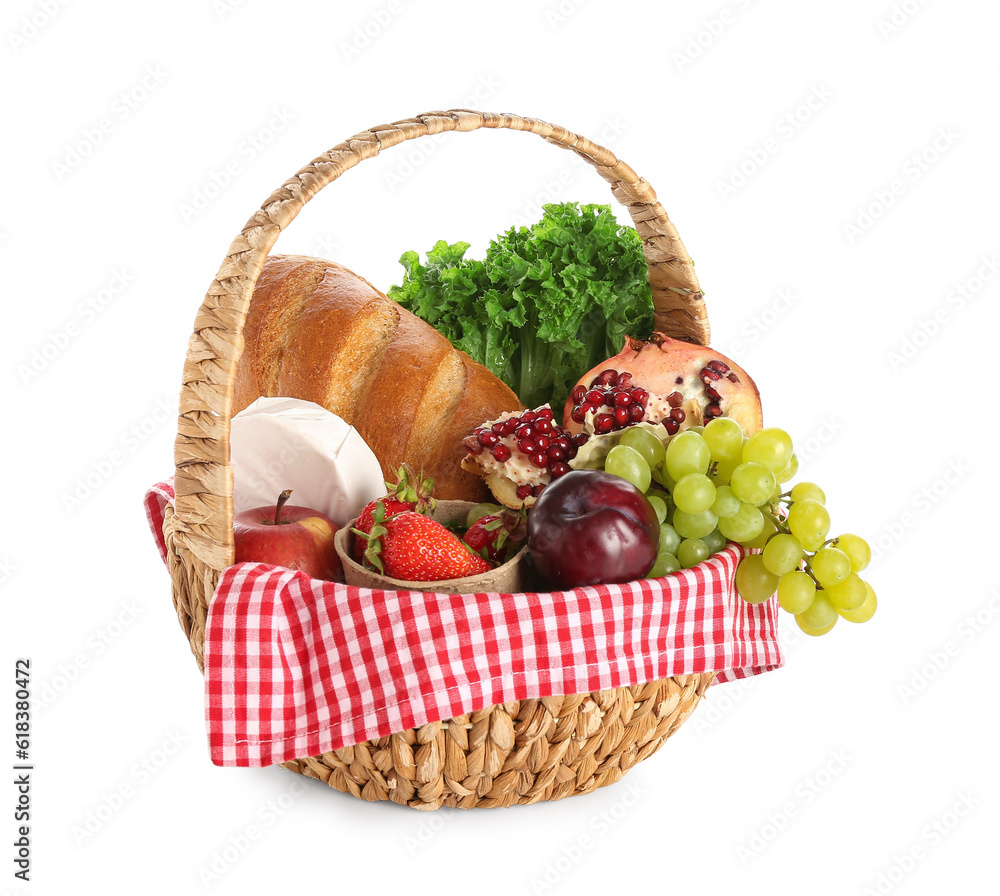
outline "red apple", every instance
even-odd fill
[[[239,513],[234,517],[235,562],[262,562],[302,571],[316,579],[344,581],[342,565],[334,547],[334,537],[338,527],[331,519],[321,512],[301,506],[284,506],[292,492],[286,489],[279,497],[275,505],[256,508]]]

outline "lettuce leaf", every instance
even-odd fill
[[[437,242],[421,264],[417,252],[405,252],[400,260],[405,272],[403,284],[389,288],[389,296],[439,330],[457,348],[464,351],[508,384],[528,408],[549,402],[559,411],[575,381],[586,371],[621,351],[626,335],[642,338],[649,336],[653,322],[652,298],[640,239],[634,229],[618,225],[608,205],[546,204],[541,221],[531,227],[513,228],[492,241],[483,260],[464,258],[470,244]]]

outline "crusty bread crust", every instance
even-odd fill
[[[296,256],[271,256],[266,264],[257,282],[243,330],[245,348],[236,370],[233,413],[237,413],[262,395],[276,396],[281,361],[292,333],[295,321],[301,313],[303,305],[309,300],[325,273],[325,263],[318,259]]]
[[[237,367],[234,414],[262,395],[294,397],[314,401],[351,423],[374,451],[386,476],[403,461],[435,479],[435,495],[441,499],[485,501],[489,493],[481,477],[461,467],[466,450],[461,441],[480,423],[522,406],[513,391],[468,355],[453,348],[444,336],[343,266],[328,261],[297,256],[271,256],[258,280],[244,329],[245,349]]]

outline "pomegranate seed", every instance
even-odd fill
[[[619,426],[624,426],[628,423],[629,417],[629,409],[622,407],[615,407],[613,414],[614,422]]]
[[[683,402],[683,394],[677,391],[675,391],[667,396],[667,402],[671,408],[679,408]]]
[[[518,498],[523,500],[532,495],[532,487],[529,485],[519,485],[516,490],[516,494]]]
[[[483,451],[483,446],[477,437],[473,435],[474,436],[469,436],[463,439],[463,444],[469,452],[478,455]]]
[[[544,485],[540,484],[532,487],[532,494],[536,497],[539,495],[544,487]]]
[[[720,374],[725,374],[729,372],[730,368],[724,362],[717,360],[708,361],[707,367]]]
[[[549,471],[553,478],[558,478],[569,472],[571,468],[565,463],[558,462],[550,465]]]
[[[669,435],[675,435],[679,430],[679,424],[675,421],[670,418],[666,418],[663,423]]]
[[[603,392],[596,389],[592,389],[585,394],[585,403],[596,408],[603,405],[605,396]]]
[[[550,420],[545,419],[535,420],[535,427],[536,435],[547,435],[551,433],[552,429],[552,424]]]
[[[527,410],[519,418],[521,422],[526,424],[529,423],[535,419],[537,415],[535,411],[531,410]]]
[[[642,406],[634,404],[629,409],[629,420],[632,422],[639,422],[644,418],[645,412]]]
[[[527,455],[531,455],[537,451],[537,446],[533,440],[529,439],[520,439],[517,444],[519,450]]]
[[[582,406],[577,406],[572,409],[571,416],[573,421],[579,424],[584,423],[586,411]]]
[[[540,421],[552,421],[554,416],[551,408],[543,407],[536,412],[536,419]]]
[[[511,458],[511,450],[505,444],[498,444],[492,448],[491,453],[495,460],[501,463],[505,462]]]
[[[566,451],[558,446],[552,444],[547,450],[547,455],[549,460],[560,461],[564,460],[566,455]]]
[[[631,386],[632,380],[632,374],[628,372],[624,372],[619,375],[617,384],[619,388],[627,388]]]
[[[572,390],[571,396],[574,404],[579,404],[582,402],[587,390],[583,384],[579,384]]]
[[[675,380],[675,384],[680,385],[683,383],[683,377],[679,376],[677,376]]]
[[[546,436],[538,436],[535,438],[535,442],[539,450],[545,450],[549,447],[551,443],[551,439]]]
[[[635,404],[645,407],[646,401],[648,400],[649,394],[646,390],[640,388],[632,390],[632,399]]]
[[[534,466],[544,469],[547,465],[548,458],[545,452],[538,452],[531,455],[530,460]]]
[[[514,434],[518,439],[526,439],[531,437],[534,432],[533,428],[528,424],[524,424],[516,427]]]
[[[518,418],[511,417],[504,421],[504,426],[503,435],[506,436],[512,435],[518,424]]]
[[[614,393],[613,398],[614,407],[626,407],[632,403],[632,396],[627,392],[623,391]]]
[[[570,460],[576,457],[578,450],[575,445],[571,445],[570,447],[566,449],[566,459]]]
[[[739,378],[734,372],[730,372],[727,377],[728,380],[733,383],[739,383]]]
[[[594,427],[597,432],[604,433],[612,431],[613,421],[614,423],[612,415],[605,413],[596,416],[594,420]]]
[[[499,443],[499,437],[494,431],[484,430],[478,437],[478,439],[483,446],[487,448],[491,448]]]
[[[579,434],[572,436],[572,442],[575,447],[581,447],[589,441],[590,435],[587,433],[579,433]]]
[[[704,413],[706,418],[710,419],[721,415],[721,409],[719,405],[715,404],[709,404],[705,409]]]
[[[570,441],[568,437],[564,435],[562,435],[552,440],[552,445],[562,448],[564,451],[570,447]]]
[[[686,418],[686,414],[684,410],[680,408],[673,408],[670,413],[670,418],[679,424],[683,422]]]
[[[711,381],[719,380],[721,378],[721,374],[706,367],[700,371],[702,382],[707,384]]]
[[[719,401],[721,397],[717,390],[709,385],[705,385],[705,392],[707,397],[713,401]]]
[[[499,436],[502,436],[504,431],[506,421],[501,421],[494,423],[491,427],[492,432]]]
[[[618,377],[618,372],[612,369],[606,369],[599,374],[597,379],[599,385],[610,386],[616,385]]]

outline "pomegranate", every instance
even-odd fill
[[[555,422],[552,409],[546,405],[533,410],[505,412],[495,420],[485,422],[462,441],[468,452],[462,462],[463,469],[482,475],[496,499],[509,508],[530,507],[547,483],[570,472],[568,461],[575,457],[579,447],[589,439],[589,433],[572,434]]]
[[[736,420],[748,436],[763,427],[759,391],[750,376],[733,361],[710,348],[685,342],[655,333],[645,342],[628,337],[622,351],[585,374],[573,389],[564,409],[564,426],[571,433],[603,433],[621,429],[641,420],[663,424],[670,436],[690,427],[706,423],[716,416],[727,416]]]

